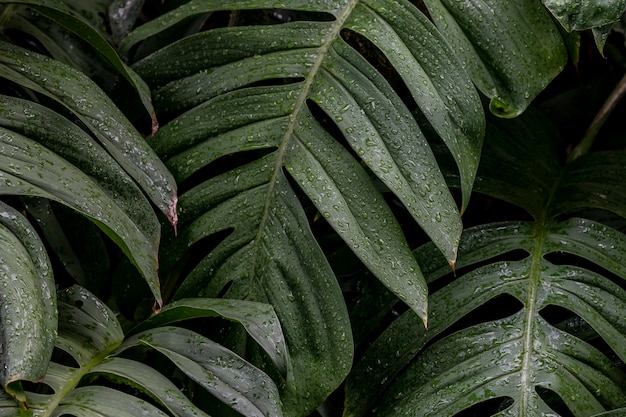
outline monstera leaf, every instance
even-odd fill
[[[431,296],[429,330],[424,331],[413,314],[404,314],[391,324],[368,350],[356,367],[347,385],[347,416],[368,415],[425,415],[452,416],[461,411],[491,403],[494,415],[502,416],[534,416],[557,415],[555,408],[562,407],[576,416],[589,416],[623,407],[626,403],[626,374],[613,360],[626,361],[626,328],[622,319],[626,303],[625,277],[626,234],[606,224],[606,211],[624,217],[626,197],[621,181],[626,163],[626,152],[618,151],[589,154],[564,165],[564,151],[552,126],[533,111],[514,122],[496,123],[488,127],[477,189],[526,209],[534,220],[502,222],[477,226],[464,231],[459,252],[459,275]],[[436,260],[436,251],[429,243],[416,253],[431,283],[448,274],[443,259]],[[508,297],[499,311],[489,308],[473,326],[460,321],[498,297]]]
[[[418,9],[406,1],[289,1],[296,20],[280,24],[235,26],[206,31],[181,39],[146,56],[141,41],[161,36],[203,14],[226,10],[240,12],[278,7],[275,2],[263,1],[191,1],[135,29],[121,42],[120,53],[142,57],[131,66],[153,88],[156,111],[171,118],[154,137],[152,143],[181,186],[180,236],[164,240],[160,266],[178,283],[175,298],[194,296],[244,298],[273,304],[285,331],[294,369],[279,387],[287,415],[306,415],[335,389],[350,369],[352,357],[351,334],[342,294],[325,258],[308,226],[315,216],[308,198],[323,219],[343,238],[361,261],[426,323],[427,294],[424,280],[395,218],[372,178],[393,192],[453,266],[462,225],[459,212],[417,120],[438,132],[456,160],[461,178],[464,210],[468,201],[481,148],[484,120],[477,94],[442,36]],[[407,88],[403,98],[366,58],[374,51],[381,51]],[[410,109],[416,105],[424,117],[415,118]]]
[[[0,416],[47,416],[54,415],[91,416],[184,416],[205,417],[209,416],[191,402],[173,381],[155,368],[124,356],[127,351],[141,349],[154,350],[169,360],[189,381],[193,381],[229,407],[246,416],[281,416],[277,388],[268,376],[226,348],[189,330],[167,325],[172,322],[181,320],[180,315],[199,317],[219,317],[223,314],[230,319],[242,324],[256,340],[273,342],[260,344],[266,348],[272,344],[271,354],[277,351],[282,354],[282,367],[288,360],[283,349],[284,341],[278,320],[272,308],[258,303],[239,301],[225,303],[220,300],[185,300],[165,308],[158,324],[147,322],[131,336],[125,339],[120,324],[111,310],[93,295],[80,287],[75,286],[60,293],[58,305],[59,315],[59,334],[55,345],[57,350],[39,387],[36,391],[22,391],[25,407],[0,395]],[[134,396],[129,393],[129,386],[134,392]]]

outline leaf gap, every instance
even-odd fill
[[[234,232],[233,228],[228,228],[204,237],[200,239],[191,245],[186,252],[184,258],[179,261],[172,274],[176,278],[172,283],[168,282],[168,286],[176,287],[188,277],[194,270],[198,268],[210,253]],[[204,281],[198,284],[199,287],[205,287],[207,282],[211,277],[215,271],[211,269],[206,276]],[[219,294],[215,295],[219,298],[224,295],[230,285],[230,281],[220,289]],[[196,294],[202,288],[197,288]]]
[[[432,294],[448,285],[457,279],[463,279],[463,276],[484,266],[500,262],[509,261],[507,262],[518,261],[526,258],[529,256],[528,252],[522,249],[515,249],[493,257],[475,262],[468,265],[464,265],[463,253],[459,253],[459,260],[458,265],[454,272],[451,271],[442,276],[439,276],[430,274],[425,270],[423,271],[429,285],[429,291]]]
[[[491,299],[468,314],[431,340],[424,348],[425,349],[429,346],[450,335],[457,332],[480,324],[506,318],[522,310],[524,305],[516,298],[508,294],[503,294]]]
[[[491,416],[501,412],[513,405],[514,400],[510,397],[496,397],[478,403],[454,415],[454,417],[480,417]]]
[[[368,39],[362,35],[349,29],[341,29],[341,35],[342,39],[363,56],[372,66],[388,83],[405,105],[411,112],[418,111],[418,107],[409,89],[401,77],[387,58],[382,50],[380,49]],[[426,117],[417,118],[418,122],[424,123]]]
[[[589,344],[601,352],[622,370],[626,372],[626,366],[615,352],[587,321],[570,310],[560,306],[552,305],[548,305],[539,312],[540,316],[545,319],[548,323],[561,330],[571,335],[580,339]]]
[[[240,10],[232,11],[230,14],[229,26],[239,26],[274,25],[297,21],[306,21],[331,22],[336,20],[334,16],[330,13],[326,12],[309,11],[290,9],[283,9],[272,8],[268,9],[258,9]]]
[[[21,382],[22,386],[25,391],[31,392],[44,395],[55,395],[55,390],[47,384],[42,382],[34,382],[23,380]]]
[[[580,256],[564,252],[553,252],[544,255],[544,259],[557,266],[567,265],[588,270],[600,275],[605,278],[606,278],[623,290],[626,290],[626,280],[599,265]]]
[[[561,417],[576,417],[569,409],[563,400],[558,394],[551,390],[540,386],[536,386],[535,390],[541,399],[553,410]]]
[[[51,361],[64,366],[78,369],[80,366],[76,360],[68,353],[58,347],[54,347],[52,354]]]
[[[186,192],[208,180],[234,170],[257,160],[276,151],[274,146],[269,148],[257,149],[234,153],[225,155],[218,158],[205,165],[200,169],[192,174],[188,177],[182,180],[177,178],[178,184],[179,195],[183,195]]]

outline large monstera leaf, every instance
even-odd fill
[[[115,314],[103,303],[83,288],[76,286],[59,293],[59,333],[55,343],[56,350],[41,381],[43,385],[32,385],[37,389],[21,391],[25,402],[20,406],[0,392],[0,416],[53,416],[70,415],[78,417],[89,416],[127,417],[146,416],[208,417],[208,414],[192,403],[180,390],[192,381],[229,407],[246,416],[281,416],[278,391],[270,377],[226,348],[194,332],[169,324],[194,317],[223,317],[241,324],[271,356],[278,352],[283,356],[276,362],[277,366],[284,366],[288,361],[284,347],[284,340],[278,319],[271,306],[247,301],[232,301],[200,299],[185,300],[166,306],[157,322],[149,321],[142,323],[132,336],[125,338]],[[128,357],[127,352],[147,350],[158,352],[185,376],[176,378],[179,385],[150,365]]]
[[[608,211],[624,218],[626,198],[621,180],[626,166],[626,153],[618,151],[586,155],[567,165],[563,164],[564,151],[555,140],[558,135],[545,120],[531,111],[516,121],[488,126],[477,190],[525,208],[534,221],[515,221],[481,225],[464,231],[459,251],[459,276],[431,295],[429,329],[425,331],[412,314],[404,314],[392,323],[372,345],[358,363],[348,381],[346,416],[371,415],[426,415],[449,416],[484,403],[496,404],[491,410],[497,416],[535,416],[558,415],[558,406],[566,407],[574,416],[591,416],[626,406],[626,373],[616,362],[626,363],[626,328],[622,319],[626,303],[626,267],[626,235],[606,222]],[[436,260],[436,250],[429,243],[416,252],[430,283],[448,274],[443,259]],[[478,324],[469,326],[460,321],[498,297],[512,297],[520,303],[509,301],[503,311],[482,310]],[[553,312],[560,311],[557,321]]]
[[[442,36],[418,9],[406,1],[294,1],[282,5],[267,1],[192,1],[132,31],[120,45],[121,54],[145,53],[139,42],[189,22],[195,16],[229,9],[238,12],[286,7],[306,17],[277,25],[228,27],[205,31],[182,39],[140,59],[131,66],[153,88],[156,111],[174,118],[155,134],[152,144],[185,191],[181,195],[180,236],[164,242],[161,267],[181,276],[176,296],[219,296],[259,300],[274,305],[284,327],[294,369],[281,386],[281,396],[288,415],[305,415],[337,387],[349,370],[352,358],[351,333],[341,292],[327,262],[308,226],[314,215],[303,210],[302,192],[311,200],[322,218],[345,240],[363,263],[425,322],[427,305],[426,284],[397,222],[372,178],[376,178],[396,195],[453,266],[461,228],[460,213],[416,120],[406,103],[364,55],[343,38],[361,39],[370,52],[381,51],[407,87],[406,102],[415,102],[429,125],[443,138],[459,166],[463,195],[463,208],[467,205],[481,148],[484,120],[477,94]],[[191,254],[195,257],[190,265],[182,265]],[[235,169],[220,168],[234,160]]]

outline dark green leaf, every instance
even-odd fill
[[[543,3],[567,31],[579,31],[603,26],[611,24],[619,20],[626,9],[626,0],[605,0],[597,2],[570,0],[542,0]]]
[[[131,331],[131,334],[147,329],[174,323],[179,321],[202,317],[221,317],[241,324],[255,341],[262,347],[285,376],[289,359],[284,336],[277,316],[272,306],[256,302],[241,300],[215,299],[184,299],[169,304],[162,309],[160,313],[143,322]]]
[[[461,59],[472,80],[485,95],[491,99],[490,108],[493,113],[501,117],[516,117],[522,113],[532,101],[564,67],[567,61],[567,52],[558,29],[539,0],[518,0],[511,2],[496,0],[475,1],[469,0],[424,0],[433,19]]]
[[[197,334],[185,329],[170,327],[163,327],[143,332],[127,339],[120,349],[125,349],[137,345],[149,346],[162,354],[170,360],[183,372],[190,378],[217,398],[243,415],[252,417],[277,416],[282,416],[278,391],[274,383],[266,374],[225,348]]]
[[[74,113],[90,130],[105,148],[141,187],[168,218],[172,224],[176,225],[176,193],[175,184],[169,173],[146,142],[120,111],[100,89],[82,74],[65,65],[45,57],[7,43],[0,43],[0,75],[26,87],[43,94],[61,103]]]
[[[125,65],[115,50],[97,30],[82,18],[70,12],[65,4],[57,0],[0,0],[0,4],[18,4],[27,6],[54,21],[65,28],[79,36],[82,40],[86,42],[128,81],[138,93],[141,100],[152,120],[153,132],[158,128],[158,124],[154,110],[151,102],[150,91],[141,78],[137,77],[133,71]]]
[[[19,134],[0,127],[0,194],[34,196],[48,198],[68,206],[88,217],[116,242],[133,261],[141,272],[159,303],[161,299],[158,281],[156,256],[157,250],[157,243],[147,238],[125,211],[120,207],[86,174],[40,144]]]
[[[414,315],[406,313],[393,322],[368,349],[356,366],[347,383],[346,416],[375,415],[393,416],[408,415],[452,416],[483,402],[501,400],[497,415],[526,416],[556,415],[555,407],[561,402],[576,416],[592,415],[625,406],[626,402],[626,374],[612,359],[617,357],[622,364],[626,358],[626,328],[621,317],[626,305],[625,277],[626,235],[593,219],[565,216],[582,209],[601,208],[622,215],[622,192],[613,178],[622,178],[625,165],[621,151],[585,155],[580,161],[565,165],[564,158],[556,151],[561,143],[557,135],[543,136],[553,130],[545,120],[530,112],[515,121],[501,120],[489,128],[477,189],[528,208],[536,219],[529,222],[507,222],[478,226],[464,231],[459,249],[460,274],[430,296],[429,331],[424,330]],[[445,260],[437,256],[432,243],[418,249],[417,254],[430,283],[446,276]],[[565,317],[583,322],[595,339],[593,345],[582,339],[583,333],[545,320],[556,307]],[[518,196],[503,186],[505,181],[528,187],[517,187]],[[560,400],[554,401],[542,394],[546,390]]]
[[[41,380],[48,366],[57,332],[57,315],[55,286],[51,268],[44,246],[35,231],[22,214],[0,201],[0,364],[0,382],[3,390],[26,403],[19,381],[23,380],[35,382]]]
[[[275,155],[271,155],[206,183],[181,196],[181,203],[185,209],[181,215],[181,235],[164,244],[165,261],[174,262],[184,255],[188,248],[204,238],[225,230],[233,231],[197,264],[179,288],[178,297],[198,294],[207,297],[216,297],[232,282],[225,297],[260,301],[273,305],[282,326],[293,368],[288,370],[287,380],[280,386],[284,408],[289,415],[301,415],[308,412],[313,404],[318,403],[340,383],[350,366],[352,358],[351,335],[343,298],[327,262],[312,236],[304,214],[285,178],[281,175],[270,194],[279,201],[268,212],[264,212],[268,192],[266,183],[271,173],[269,168]]]

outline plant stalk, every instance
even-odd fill
[[[610,116],[617,106],[626,92],[626,73],[619,82],[596,115],[594,119],[586,131],[583,137],[577,146],[573,149],[568,158],[568,162],[572,162],[579,157],[587,153],[591,147],[598,133],[608,118]]]

